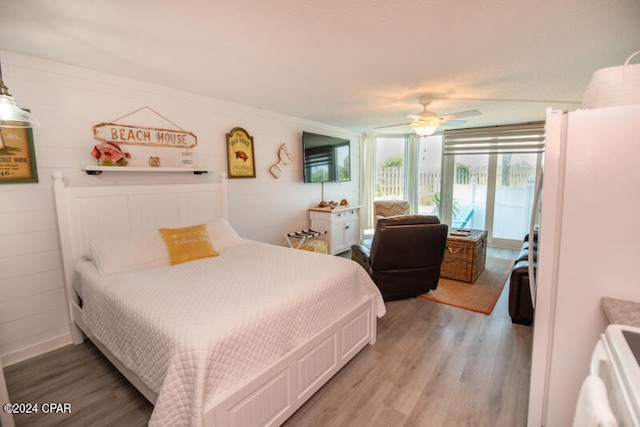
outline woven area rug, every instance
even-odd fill
[[[505,259],[487,257],[485,270],[480,275],[473,284],[465,282],[442,278],[439,281],[437,289],[425,294],[418,296],[421,298],[448,305],[488,315],[493,311],[495,305],[501,294],[514,261]]]

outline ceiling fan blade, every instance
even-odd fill
[[[466,123],[466,121],[464,120],[445,120],[441,122],[442,127],[443,126],[460,126]]]
[[[442,120],[446,120],[463,118],[475,116],[483,114],[480,111],[476,110],[470,110],[466,111],[449,114],[441,117]]]
[[[408,123],[398,124],[382,126],[374,127],[374,129],[378,129],[385,128],[401,126],[407,126],[415,124],[413,123],[415,122],[410,122]]]

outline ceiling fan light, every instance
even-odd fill
[[[433,134],[436,131],[437,127],[433,126],[420,125],[415,127],[414,126],[414,131],[420,136],[429,136]]]
[[[413,127],[414,131],[420,136],[429,136],[433,134],[437,129],[440,123],[438,119],[429,117],[430,118],[426,118],[419,123]]]

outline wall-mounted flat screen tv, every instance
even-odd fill
[[[350,140],[307,132],[303,132],[302,136],[304,169],[304,183],[335,182],[346,182],[351,180],[350,165]]]

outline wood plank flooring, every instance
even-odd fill
[[[507,310],[508,285],[490,317],[421,299],[406,299],[387,303],[387,315],[378,321],[378,343],[367,347],[333,378],[284,424],[288,427],[303,426],[526,426],[532,335],[532,328],[511,323]],[[142,426],[147,424],[153,407],[110,364],[90,342],[77,346],[69,346],[5,368],[5,373],[10,397],[13,402],[46,402],[71,403],[72,414],[15,415],[16,426]]]

